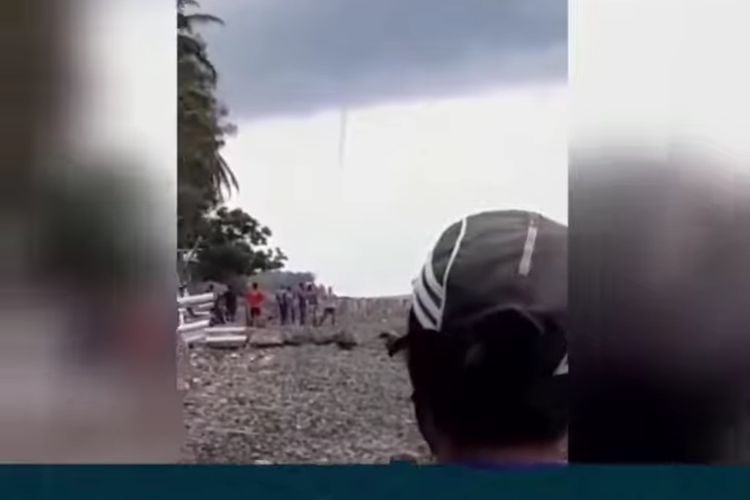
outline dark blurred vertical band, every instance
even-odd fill
[[[747,373],[750,362],[750,153],[736,128],[747,122],[748,100],[744,93],[727,94],[740,88],[733,83],[747,80],[740,50],[747,38],[740,26],[732,21],[741,5],[724,2],[635,2],[582,2],[571,10],[571,53],[572,133],[570,142],[569,301],[571,316],[570,361],[573,393],[569,459],[579,463],[747,463],[750,455],[747,436],[750,396]],[[734,62],[723,65],[721,57]]]

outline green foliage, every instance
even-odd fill
[[[272,235],[271,230],[240,209],[229,210],[224,206],[211,216],[205,218],[199,226],[197,260],[194,273],[198,279],[225,282],[239,275],[250,276],[262,271],[281,269],[287,257],[277,248],[267,248],[268,240]]]

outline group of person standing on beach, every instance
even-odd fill
[[[285,286],[277,290],[274,297],[276,312],[268,307],[266,293],[260,288],[258,283],[254,282],[244,296],[246,308],[246,322],[248,326],[256,326],[264,316],[278,317],[280,325],[305,325],[320,326],[330,319],[332,326],[336,324],[337,299],[331,287],[318,286],[309,282],[300,283],[295,287]],[[228,289],[222,293],[216,293],[213,285],[209,285],[208,291],[215,295],[214,303],[212,309],[212,324],[219,324],[231,323],[235,320],[238,307],[236,294]]]
[[[336,322],[336,298],[331,287],[326,288],[322,285],[317,287],[312,283],[299,283],[297,287],[286,286],[276,292],[275,298],[278,309],[280,322],[282,325],[293,324],[306,325],[309,318],[311,326],[321,326],[328,318],[334,326]]]

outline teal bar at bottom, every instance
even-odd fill
[[[727,467],[597,467],[572,466],[560,469],[517,471],[472,470],[456,467],[395,465],[387,466],[102,466],[0,465],[0,498],[11,500],[168,500],[303,499],[307,500],[360,499],[426,499],[435,500],[524,499],[626,500],[651,498],[660,499],[750,499],[750,469]]]

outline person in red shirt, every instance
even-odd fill
[[[261,317],[263,304],[265,300],[265,296],[261,290],[259,290],[258,283],[253,283],[251,288],[246,297],[247,305],[250,312],[249,317],[249,326],[255,326],[256,320]]]

